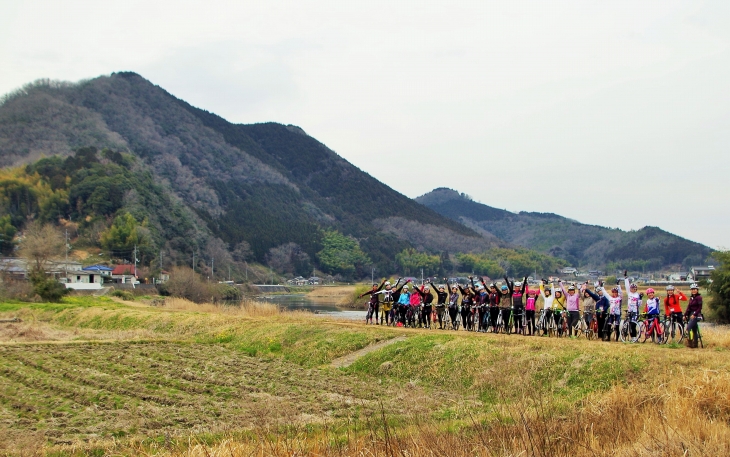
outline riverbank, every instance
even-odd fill
[[[354,304],[354,293],[356,289],[356,285],[339,285],[335,286],[318,286],[304,295],[309,299],[318,302],[329,303],[336,306],[351,308]]]
[[[175,302],[162,307],[130,305],[103,298],[76,297],[59,304],[0,303],[0,319],[21,318],[13,331],[0,334],[0,437],[0,454],[100,455],[104,454],[189,456],[220,455],[535,455],[574,456],[686,455],[727,455],[730,445],[730,344],[727,328],[706,328],[705,349],[617,343],[372,326],[297,312],[282,312],[278,306],[255,303],[232,307]],[[373,386],[389,395],[373,396]]]

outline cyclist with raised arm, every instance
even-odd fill
[[[531,336],[535,336],[535,311],[536,307],[538,290],[529,288],[529,285],[526,285],[525,291],[527,298],[525,303],[526,323],[526,332]]]
[[[497,330],[497,322],[499,313],[499,309],[500,293],[497,289],[495,283],[490,283],[488,287],[488,298],[489,302],[488,313],[489,327],[490,325],[494,334]]]
[[[449,297],[448,311],[452,329],[456,330],[456,323],[459,312],[459,293],[452,291]],[[466,289],[462,288],[460,284],[457,283],[457,287],[461,293],[462,307],[470,308],[472,301],[472,292],[468,285]]]
[[[619,282],[611,291],[611,295],[607,297],[609,304],[609,315],[605,322],[604,335],[607,341],[610,341],[611,330],[611,326],[615,326],[616,328],[620,328],[621,320],[621,314],[622,290]],[[616,330],[616,341],[618,341],[620,332]]]
[[[553,318],[557,329],[558,335],[562,336],[563,330],[561,323],[561,318],[564,310],[566,312],[566,299],[562,290],[560,289],[556,289],[554,294],[553,307]]]
[[[551,287],[547,287],[549,282],[543,278],[540,287],[540,291],[543,296],[544,304],[543,308],[544,312],[544,320],[543,335],[548,335],[548,327],[551,320],[555,321],[553,317],[553,312],[554,296]]]
[[[439,285],[436,293],[437,297],[436,312],[440,330],[443,328],[443,315],[445,311],[446,307],[446,303],[449,295],[447,291],[445,285]],[[448,281],[447,278],[443,278],[446,285],[448,285]],[[432,282],[430,282],[431,288],[436,289]]]
[[[561,280],[559,280],[558,284],[563,294],[566,298],[566,308],[568,312],[568,331],[569,337],[573,337],[574,326],[578,321],[580,317],[580,294],[577,293],[575,285],[570,284],[566,292],[566,290]]]
[[[477,294],[475,298],[475,304],[476,310],[475,317],[477,321],[477,331],[482,332],[482,331],[486,332],[487,322],[486,315],[487,317],[487,311],[489,304],[489,295],[484,282],[482,282],[476,286]],[[464,310],[462,307],[462,320],[464,323]],[[471,309],[468,314],[471,315]]]
[[[511,311],[512,304],[512,300],[509,288],[507,285],[503,284],[500,288],[501,295],[500,296],[500,302],[499,307],[502,317],[503,324],[506,331],[509,325],[509,319]]]
[[[604,328],[607,320],[607,316],[610,308],[610,304],[603,287],[600,284],[596,289],[595,293],[587,289],[585,291],[595,302],[596,315],[598,332],[598,339],[604,339]]]
[[[392,309],[394,301],[396,300],[394,296],[395,292],[390,282],[386,280],[384,289],[377,293],[382,294],[381,309],[381,321],[380,321],[382,325],[389,325],[395,321],[392,315]],[[399,277],[396,283],[396,288],[400,281]]]
[[[629,322],[629,332],[632,339],[636,336],[637,328],[637,322],[639,310],[643,299],[643,294],[639,293],[637,284],[630,282],[627,275],[627,270],[624,270],[624,281],[627,292],[627,319]]]
[[[702,315],[703,300],[697,284],[695,283],[690,285],[690,296],[689,303],[683,317],[688,321],[686,330],[688,335],[692,335],[688,342],[690,348],[697,348],[699,332],[698,329],[698,319],[701,319]]]
[[[376,324],[380,323],[379,322],[379,298],[378,294],[383,288],[385,284],[386,280],[384,278],[380,284],[373,284],[371,290],[365,292],[357,298],[361,298],[367,295],[371,295],[368,304],[368,311],[366,317],[366,324],[373,324],[373,316]]]
[[[419,320],[423,323],[424,327],[430,329],[431,324],[432,304],[433,299],[433,295],[430,291],[429,285],[421,285],[422,291],[417,288],[415,289],[420,296],[423,304],[421,311],[421,316]],[[429,283],[430,285],[430,278]]]
[[[510,282],[506,275],[504,278],[507,284],[508,284],[509,292],[512,298],[512,304],[514,316],[515,333],[521,333],[523,330],[522,320],[524,312],[524,305],[523,298],[527,281],[527,277],[524,277],[523,282]]]
[[[410,295],[408,283],[410,283],[410,280],[407,280],[394,294],[394,300],[397,294],[397,309],[398,323],[402,326],[406,326],[406,318],[408,309],[410,305]]]
[[[591,323],[594,317],[596,308],[596,301],[589,293],[588,286],[587,282],[581,286],[582,294],[582,305],[584,320],[588,329],[591,327]]]

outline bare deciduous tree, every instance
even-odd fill
[[[20,255],[28,260],[30,268],[36,272],[46,272],[50,261],[61,258],[65,252],[65,240],[63,236],[57,228],[49,224],[44,225],[37,221],[29,223],[24,233],[20,246]]]

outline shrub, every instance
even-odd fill
[[[130,301],[135,299],[134,295],[132,292],[124,290],[114,290],[111,294],[112,296],[121,298],[126,301]]]

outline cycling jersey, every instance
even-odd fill
[[[685,317],[689,318],[691,316],[697,316],[701,315],[703,302],[702,297],[699,293],[694,295],[691,295],[688,306],[685,312]]]
[[[627,311],[631,313],[638,313],[640,308],[641,302],[641,295],[637,292],[631,292],[630,286],[630,282],[628,278],[625,278],[625,285],[627,292],[627,299],[628,297],[627,306]]]
[[[398,302],[399,305],[404,305],[406,306],[410,304],[410,295],[412,295],[408,292],[401,292]]]
[[[664,302],[665,306],[666,314],[678,313],[682,313],[680,301],[687,301],[687,297],[683,293],[679,292],[675,292],[673,295],[669,295],[665,298]]]
[[[657,296],[653,298],[649,298],[646,302],[646,306],[645,310],[649,316],[658,316],[660,313],[660,300]]]
[[[545,289],[543,284],[540,284],[540,290],[543,297],[544,303],[544,309],[549,310],[551,310],[553,306],[554,299],[554,295],[552,293],[548,296],[547,297],[544,293]]]
[[[534,293],[536,291],[529,291],[528,289],[528,297],[526,301],[525,309],[528,311],[535,311],[535,305],[537,301],[537,297],[535,296],[529,296],[530,292]]]
[[[569,311],[579,311],[580,296],[577,291],[573,293],[573,295],[568,294],[566,290],[561,281],[559,281],[559,285],[562,291],[563,295],[566,299],[567,303],[566,309]]]
[[[617,297],[609,296],[606,297],[609,303],[609,314],[616,316],[620,316],[621,312],[622,292],[620,286],[618,286],[619,291]]]

